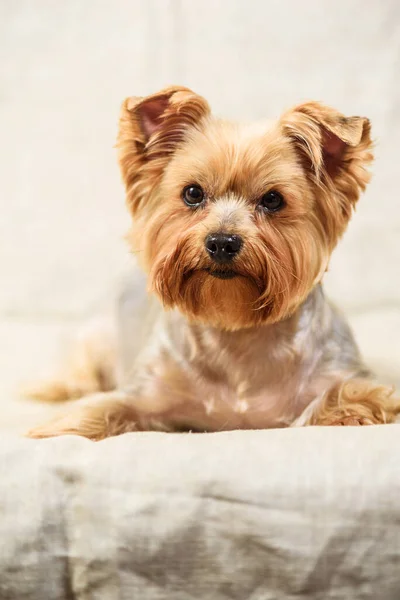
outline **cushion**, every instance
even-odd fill
[[[243,431],[203,434],[132,433],[97,443],[72,436],[39,441],[4,435],[0,442],[0,599],[37,600],[69,598],[95,599],[248,600],[304,599],[391,600],[400,597],[400,438],[398,425],[351,428],[307,428],[261,431]]]

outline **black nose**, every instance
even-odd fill
[[[219,264],[228,263],[238,254],[243,244],[243,239],[239,236],[234,234],[218,233],[208,235],[205,241],[205,246],[207,251],[212,259]]]

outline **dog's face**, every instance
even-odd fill
[[[157,293],[167,307],[177,307],[189,317],[227,330],[275,322],[289,316],[304,300],[325,272],[331,252],[345,229],[360,192],[369,180],[365,167],[372,159],[368,120],[360,117],[346,118],[338,112],[317,103],[306,103],[286,112],[276,122],[245,125],[223,121],[212,116],[207,103],[203,98],[184,88],[172,88],[146,98],[130,98],[123,104],[119,137],[120,163],[127,191],[127,202],[134,219],[130,238],[132,247],[148,274],[150,289]]]

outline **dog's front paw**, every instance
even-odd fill
[[[99,424],[88,421],[87,417],[79,411],[72,411],[71,413],[55,418],[48,422],[34,428],[26,433],[26,437],[37,439],[41,439],[66,435],[76,435],[86,437],[93,440],[98,440],[107,436],[100,433],[105,429],[99,427]]]
[[[340,417],[333,416],[330,420],[329,418],[321,421],[319,424],[321,425],[338,426],[361,426],[377,424],[381,422],[373,419],[354,415],[344,415]]]
[[[393,389],[362,379],[351,379],[334,385],[316,405],[309,419],[307,424],[312,425],[341,426],[360,426],[377,424],[394,423],[400,412],[400,400],[393,397]]]
[[[98,441],[102,439],[138,429],[138,414],[131,402],[127,401],[126,395],[121,392],[112,392],[99,394],[77,402],[71,412],[58,416],[47,423],[32,429],[25,436],[38,439],[67,435],[76,435],[85,437],[94,441]]]

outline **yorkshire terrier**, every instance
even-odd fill
[[[147,97],[132,97],[123,102],[118,137],[119,161],[133,224],[128,239],[147,278],[147,297],[143,278],[132,277],[119,303],[119,334],[113,342],[90,337],[77,352],[72,369],[35,392],[36,396],[53,400],[69,399],[92,394],[77,401],[69,412],[29,432],[28,436],[40,438],[74,433],[95,440],[136,430],[189,431],[212,431],[310,425],[362,425],[395,422],[400,406],[390,388],[374,383],[343,316],[325,298],[321,283],[333,250],[345,230],[358,199],[369,180],[368,165],[372,161],[370,123],[363,117],[347,117],[318,102],[306,102],[284,112],[278,120],[243,125],[213,117],[206,99],[183,87],[172,87]]]

